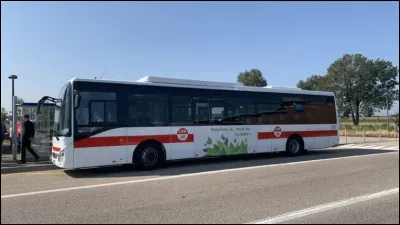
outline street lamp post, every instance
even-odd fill
[[[16,160],[16,151],[15,147],[16,141],[16,116],[14,110],[15,106],[14,97],[14,80],[18,78],[17,75],[10,75],[8,78],[12,80],[12,120],[13,124],[12,135],[12,144],[13,160]]]
[[[390,122],[389,121],[389,96],[391,93],[391,91],[388,87],[386,97],[386,105],[387,111],[386,109],[387,113],[387,131],[389,131]]]

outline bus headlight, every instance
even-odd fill
[[[58,156],[58,162],[65,160],[64,159],[64,155],[65,151],[64,150],[60,151],[60,152]]]

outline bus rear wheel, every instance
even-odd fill
[[[305,151],[304,149],[304,145],[302,140],[301,137],[297,136],[291,136],[288,140],[286,144],[286,153],[290,156],[296,156],[300,155]]]
[[[133,160],[135,167],[142,170],[151,170],[156,168],[160,166],[162,160],[162,156],[161,151],[158,146],[152,143],[150,143],[141,146],[137,149]]]

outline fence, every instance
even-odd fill
[[[391,139],[398,140],[399,136],[399,127],[395,124],[391,124],[393,125],[389,126],[389,130],[387,130],[387,125],[383,126],[380,124],[374,125],[376,124],[364,124],[357,126],[346,124],[340,124],[339,127],[339,135],[346,138],[346,144],[347,142],[347,137],[359,137],[363,138],[364,143],[365,142],[369,139],[373,138],[374,140]]]

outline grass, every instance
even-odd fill
[[[380,136],[388,138],[395,138],[395,134],[397,138],[399,136],[398,132],[383,130],[382,129],[381,133],[378,131],[374,131],[366,130],[365,132],[365,136],[368,137],[380,137]],[[361,130],[339,130],[339,134],[340,136],[344,136],[346,135],[350,137],[363,137],[363,131]],[[347,131],[347,135],[346,133]]]
[[[377,116],[373,117],[360,117],[359,122],[362,123],[386,123],[387,119],[387,117],[385,116]],[[339,122],[348,123],[352,123],[352,119],[351,118],[347,119],[339,118]],[[392,117],[394,116],[390,117],[389,116],[390,123],[394,123],[396,119],[396,117]]]
[[[351,136],[362,137],[365,129],[365,137],[389,137],[394,138],[395,136],[399,137],[398,133],[399,129],[396,125],[396,117],[389,117],[389,132],[387,129],[387,117],[365,117],[360,119],[358,126],[354,126],[351,118],[349,119],[339,119],[339,135],[344,136],[347,132],[347,136]],[[396,132],[395,130],[396,127]]]

